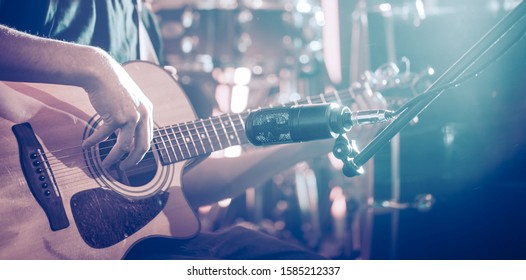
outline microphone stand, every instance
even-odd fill
[[[403,110],[398,117],[380,132],[360,153],[352,148],[344,162],[343,172],[346,176],[351,177],[363,174],[363,170],[362,166],[399,132],[414,118],[425,109],[449,87],[457,86],[462,81],[471,76],[476,76],[479,72],[471,73],[466,73],[478,62],[483,62],[483,66],[497,59],[491,56],[493,53],[499,55],[499,51],[504,52],[526,34],[526,1],[523,1],[502,19],[450,67],[427,89],[422,93],[423,97],[414,105]]]

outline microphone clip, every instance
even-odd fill
[[[359,154],[359,150],[356,144],[356,140],[349,140],[346,134],[340,134],[336,139],[333,148],[332,152],[335,157],[340,160],[344,163],[342,170],[344,175],[348,177],[352,177],[364,174],[364,170],[362,166],[359,166],[354,163],[354,158]]]

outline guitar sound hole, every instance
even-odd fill
[[[112,166],[108,171],[112,178],[126,185],[131,186],[141,186],[146,184],[152,180],[156,173],[157,169],[157,165],[156,160],[151,149],[147,153],[142,160],[135,166],[131,168],[124,171],[119,170],[118,165]],[[107,140],[99,143],[99,150],[101,161],[103,161],[116,143],[116,135],[114,134]],[[124,154],[123,158],[127,157],[128,154]]]

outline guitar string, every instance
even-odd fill
[[[186,148],[180,146],[187,146],[192,145],[197,146],[205,152],[200,154],[205,154],[209,151],[205,151],[206,147],[210,146],[213,150],[217,150],[214,146],[219,144],[219,142],[223,142],[236,131],[239,132],[244,132],[244,128],[239,128],[239,126],[244,126],[242,121],[240,119],[238,122],[234,122],[232,126],[229,125],[226,129],[218,129],[216,134],[215,131],[210,138],[205,140],[202,138],[200,129],[209,131],[213,127],[219,128],[218,124],[205,125],[187,129],[180,129],[181,125],[175,126],[169,126],[158,129],[156,129],[157,135],[151,143],[152,145],[163,146],[170,146],[170,143],[175,144],[174,142],[182,143],[178,145],[181,150],[183,158],[186,154],[193,155],[190,151],[195,149]],[[55,157],[51,155],[47,158],[54,158],[60,160],[70,157],[78,156],[84,154],[82,146],[76,146],[53,151],[55,152],[53,153],[62,152],[66,150],[78,149],[82,152],[72,153],[59,157]],[[174,154],[177,154],[175,149],[170,149],[170,147],[158,148],[159,151],[170,151]],[[190,135],[193,137],[203,139],[198,141],[185,141]],[[98,144],[102,144],[109,143],[116,140],[116,138],[110,138]],[[99,152],[114,148],[112,146],[97,149]],[[235,137],[240,143],[241,137]],[[173,130],[173,128],[177,128],[178,132]]]
[[[233,137],[235,131],[240,132],[244,131],[243,123],[241,121],[234,122],[232,126],[225,130],[221,130],[209,137],[204,138],[202,135],[204,134],[202,130],[210,130],[211,125],[206,125],[188,129],[181,130],[181,133],[175,131],[171,132],[167,129],[163,129],[163,132],[158,132],[151,144],[156,145],[158,151],[162,152],[166,151],[170,156],[183,159],[188,156],[194,156],[194,150],[197,150],[197,155],[209,153],[207,152],[218,150],[217,146],[221,146],[228,137],[238,142],[233,145],[244,144],[242,140],[247,137],[243,134],[237,135]],[[67,155],[57,157],[49,156],[51,158],[62,159],[83,154],[83,148],[79,153],[71,153]],[[175,142],[183,144],[178,144],[180,150],[176,150],[167,143],[176,144]],[[104,147],[97,150],[100,151],[105,151],[113,147]],[[187,141],[189,137],[193,137],[201,140]],[[108,143],[112,141],[105,141],[101,143]]]
[[[59,171],[70,169],[66,166],[60,161],[65,157],[60,157],[48,156],[48,161],[50,168],[42,168],[43,170],[52,169],[54,173],[61,172]],[[169,160],[166,161],[169,163],[174,163],[186,160],[200,156],[205,154],[208,152],[191,154],[188,150],[188,154],[184,154],[179,158],[175,158],[174,162],[169,155]],[[219,141],[213,139],[210,152],[222,150],[215,147],[219,146]],[[169,148],[164,149],[162,148],[160,149],[158,148],[154,150],[151,149],[144,155],[147,156],[154,153],[154,151],[165,151]],[[247,143],[246,137],[244,137],[239,139],[238,143],[233,145],[241,145]],[[89,153],[90,156],[86,159],[91,160],[96,159],[92,155],[96,153],[92,152]],[[85,154],[83,153],[77,153],[78,156]],[[53,168],[56,166],[62,166],[59,168]],[[84,167],[88,169],[88,166]],[[162,153],[161,156],[162,158]]]
[[[158,139],[159,137],[162,141],[153,144],[165,145],[170,146],[170,143],[174,141],[182,143],[179,147],[183,145],[194,145],[198,144],[202,141],[205,142],[209,142],[200,137],[200,129],[206,130],[205,132],[210,131],[210,128],[218,128],[219,133],[213,133],[211,134],[217,134],[218,139],[220,137],[228,141],[228,132],[223,133],[224,129],[222,127],[218,127],[216,123],[212,123],[215,119],[228,125],[228,130],[232,130],[234,133],[239,132],[236,136],[239,138],[239,134],[243,134],[244,127],[241,131],[236,126],[240,125],[243,126],[244,115],[249,113],[237,114],[239,118],[233,118],[236,120],[232,126],[226,123],[230,121],[223,122],[223,118],[230,117],[230,114],[226,114],[206,119],[201,119],[196,121],[163,127],[156,130],[159,134]],[[77,149],[82,146],[75,146],[47,152],[50,153],[56,153],[71,149]],[[199,139],[199,143],[196,141],[185,141],[185,133],[189,136],[194,136]],[[181,129],[182,125],[188,126],[189,125],[195,127],[191,129]],[[106,143],[114,140],[117,138],[109,138],[102,143]],[[77,156],[80,154],[71,154],[63,156],[65,158],[73,156]],[[113,147],[99,148],[99,151],[103,151],[107,149],[111,149]],[[167,130],[172,130],[175,128],[180,131],[180,133],[174,132],[176,131],[170,132]],[[183,150],[183,151],[191,154],[188,149]],[[163,137],[168,139],[164,141]],[[207,121],[211,124],[206,124]],[[220,139],[221,143],[224,140]],[[163,136],[161,133],[165,132]],[[311,102],[315,100],[311,100]]]
[[[243,119],[241,116],[249,113],[244,113],[240,114],[237,114],[238,118],[231,119],[231,114],[225,114],[220,116],[212,117],[208,119],[201,119],[197,121],[183,123],[188,129],[184,130],[180,129],[182,124],[167,126],[162,128],[168,137],[168,143],[173,142],[173,140],[180,140],[187,146],[184,151],[186,151],[189,156],[190,157],[186,157],[181,149],[181,155],[182,157],[179,161],[174,150],[172,150],[173,157],[175,157],[177,161],[174,162],[171,160],[168,162],[173,163],[200,156],[198,151],[195,156],[191,153],[188,147],[188,143],[194,145],[194,149],[197,151],[198,149],[196,145],[197,144],[201,143],[202,150],[206,153],[206,149],[203,142],[210,142],[210,148],[214,149],[214,143],[220,145],[223,140],[219,137],[222,136],[227,137],[228,133],[226,128],[220,129],[218,131],[225,131],[225,133],[219,133],[215,132],[219,141],[218,142],[215,138],[212,144],[212,142],[209,136],[207,141],[203,141],[203,137],[199,137],[199,129],[203,129],[207,130],[211,127],[216,127],[217,124],[212,123],[214,120],[225,121],[222,119],[228,117],[230,121],[223,122],[223,124],[229,125],[229,130],[231,129],[235,132],[240,130],[236,128],[235,122],[239,119],[240,125],[243,125]],[[322,98],[324,95],[328,97],[332,94],[337,98],[342,92],[351,93],[351,99],[354,99],[352,90],[347,90],[338,92],[336,91],[325,94],[319,94],[321,96],[305,100],[310,104],[318,99],[324,99],[323,102],[327,98]],[[191,136],[195,135],[199,139],[199,142],[193,141],[189,143],[182,138],[185,131],[187,134],[189,131]],[[71,155],[60,157],[49,156],[48,160],[50,167],[50,168],[57,165],[60,163],[53,163],[49,162],[50,159],[58,160],[66,157],[70,157]],[[181,138],[179,138],[175,132],[171,133],[167,133],[168,127],[172,130],[176,127],[181,131]],[[66,166],[61,169],[58,169],[53,172],[57,174],[63,173],[59,171],[66,169],[68,170],[71,168]],[[236,134],[238,142],[236,145],[243,144],[238,134]],[[86,166],[79,168],[82,173],[84,173],[83,169],[86,169],[94,166]],[[146,166],[145,167],[143,163],[143,167],[139,169],[151,168],[151,166]],[[112,147],[100,148],[99,151],[105,149],[111,149]],[[160,136],[156,137],[162,140],[163,137],[160,132],[159,132]],[[57,150],[62,151],[68,149],[75,148],[73,147]],[[161,141],[161,143],[152,143],[155,144],[164,144],[167,142]],[[158,147],[157,151],[168,150],[168,148],[164,149],[159,149]],[[301,104],[306,101],[300,101],[302,103],[294,102],[294,104]],[[193,125],[195,128],[188,128],[188,125]],[[91,152],[89,160],[93,160],[92,154]],[[230,126],[227,122],[233,123],[233,126]],[[106,140],[105,142],[113,141],[114,139]],[[208,125],[204,122],[207,121],[211,124]],[[153,153],[153,150],[151,150],[147,153]],[[171,138],[168,136],[175,136],[175,138]],[[195,124],[200,124],[203,126],[198,126]],[[151,158],[151,160],[155,160],[155,158]],[[241,135],[245,136],[243,132]],[[84,154],[82,152],[77,154]],[[243,137],[245,141],[246,137]],[[135,170],[138,171],[137,167]],[[160,131],[160,129],[156,130]],[[281,105],[285,106],[284,104]]]
[[[60,184],[70,184],[77,181],[77,178],[81,178],[87,176],[87,169],[91,168],[95,168],[95,164],[91,163],[96,160],[97,157],[91,156],[93,155],[91,152],[87,162],[91,162],[88,165],[78,166],[73,170],[71,170],[72,166],[62,168],[53,172],[54,176],[62,178],[63,177],[68,178],[64,180],[61,180]],[[158,162],[156,158],[151,157],[142,160],[140,166],[132,169],[134,172],[147,170],[157,166],[159,162]],[[188,159],[195,158],[193,157],[187,158]],[[175,163],[174,161],[169,163]]]
[[[331,97],[332,94],[336,100],[333,101],[338,101],[338,96],[346,93],[351,95],[349,96],[344,96],[343,100],[350,98],[350,101],[354,101],[355,98],[353,90],[351,88],[339,91],[335,91],[327,93],[323,93],[316,97],[310,98],[310,103],[330,103],[330,101],[327,102],[327,97]],[[204,119],[200,119],[193,122],[199,121],[199,122],[203,123],[208,120],[215,120],[227,117],[232,114],[223,114],[218,116],[213,116],[209,118]],[[285,107],[285,106],[297,104],[304,104],[303,102],[309,101],[307,99],[303,99],[298,101],[280,105]],[[160,128],[161,129],[166,128],[179,127],[185,124],[192,124],[192,120],[184,123],[177,124]],[[60,151],[82,147],[80,144],[79,146],[75,146],[47,152],[51,153],[60,152]],[[239,116],[248,114],[250,112],[244,112],[236,115],[240,115]],[[117,139],[115,138],[111,138],[104,141],[109,141]],[[326,97],[324,98],[320,96]]]
[[[182,158],[178,160],[176,154],[173,150],[173,155],[176,159],[176,161],[174,161],[170,159],[168,161],[169,163],[173,163],[178,162],[196,157],[200,155],[199,152],[195,154],[195,156],[190,152],[190,148],[185,150],[187,152],[188,156],[187,156],[183,153],[181,154]],[[212,140],[214,140],[212,144],[210,144],[210,148],[214,151],[218,150],[214,147],[214,142],[217,146],[218,143],[221,146],[222,139],[218,137],[219,142],[215,139]],[[70,168],[71,167],[64,166],[64,167],[57,169],[54,170],[54,173],[58,174],[63,173],[59,171],[65,170],[69,170]],[[244,142],[243,140],[242,142],[238,135],[238,141],[239,142],[234,145],[240,145],[246,143],[247,143],[246,136],[242,133]],[[49,162],[50,168],[51,168],[59,164],[63,166],[65,164],[58,162],[54,162],[56,163]],[[191,132],[195,132],[199,133],[198,128],[188,130]],[[93,166],[89,165],[91,166],[85,166],[80,169],[83,173],[82,169],[86,169]],[[48,158],[53,159],[58,161],[58,157],[55,157],[51,156]],[[90,153],[89,160],[93,160],[92,153]],[[144,166],[144,163],[143,165],[144,168],[151,168],[151,166]],[[204,144],[201,148],[205,151],[206,151]],[[147,153],[153,153],[153,150],[151,150]],[[164,150],[162,149],[157,149],[157,151]],[[199,142],[193,142],[194,145]],[[226,132],[225,134],[221,133],[221,135],[226,135]],[[176,139],[171,139],[171,141],[175,140]],[[200,137],[196,135],[196,138]],[[204,142],[208,142],[210,141],[206,141]],[[234,127],[231,128],[235,128],[235,125]],[[183,152],[182,149],[181,152]]]
[[[170,163],[174,163],[197,157],[205,153],[206,148],[202,147],[204,149],[198,149],[203,151],[202,154],[200,150],[198,153],[193,153],[189,152],[193,149],[188,149],[186,153],[180,154],[176,153],[180,156],[174,158],[175,153],[170,157],[166,158],[162,153],[160,155],[163,161]],[[64,157],[57,157],[49,156],[47,161],[49,162],[49,166],[53,169],[54,173],[57,173],[65,169],[70,169],[66,166],[59,168],[55,168],[53,167],[65,165],[58,159],[62,159]],[[219,146],[220,139],[216,139],[212,138],[208,147],[209,152],[220,150]],[[86,153],[88,155],[85,159],[92,162],[97,158],[95,151]],[[161,152],[168,149],[159,148],[154,144],[158,149],[152,149],[147,152],[145,156],[150,156],[155,151]],[[248,142],[246,137],[241,137],[234,145],[241,145]],[[78,155],[84,155],[84,153],[78,153]],[[87,168],[92,166],[92,165],[84,167]]]
[[[218,120],[224,123],[222,119],[226,117],[226,114],[220,116],[212,117],[211,116],[212,120],[206,119],[201,119],[189,122],[171,125],[158,128],[154,130],[154,133],[157,132],[159,133],[159,137],[163,137],[162,132],[166,132],[165,135],[174,136],[181,135],[181,138],[177,138],[177,140],[182,140],[185,135],[182,135],[186,132],[198,132],[194,135],[198,135],[200,129],[204,129],[208,131],[213,127],[218,127],[218,124],[211,123],[215,120]],[[82,145],[59,149],[57,150],[48,151],[48,153],[54,153],[66,151],[66,150],[82,148]],[[239,120],[239,124],[235,124],[231,126],[227,124],[228,125],[227,129],[231,129],[239,131],[241,129],[234,127],[238,125],[243,125],[243,121]],[[184,129],[180,129],[183,125],[187,126],[188,125],[199,124],[200,122],[201,126],[196,126],[193,128]],[[117,137],[111,137],[99,143],[108,143],[117,139]],[[102,148],[99,150],[110,149],[113,147],[107,147],[106,148]],[[241,117],[244,113],[238,114],[239,116],[237,119]],[[220,134],[217,136],[222,136],[227,134],[228,132],[224,134]],[[175,127],[179,132],[173,131]],[[168,140],[176,140],[176,138],[171,138]],[[207,120],[210,124],[206,124]],[[172,132],[167,131],[172,129]],[[181,142],[186,142],[185,140]],[[41,155],[40,153],[36,155]],[[224,131],[223,129],[220,130]]]
[[[326,99],[332,97],[336,99],[332,100],[341,103],[348,103],[346,102],[339,102],[339,100],[345,100],[349,99],[350,103],[356,99],[355,94],[352,88],[348,88],[340,91],[333,91],[326,93],[322,93],[309,99],[305,99],[280,105],[284,107],[289,105],[302,104],[306,104],[303,102],[308,102],[309,104],[314,103],[330,103],[333,102]],[[233,114],[224,114],[217,116],[213,116],[209,118],[196,120],[196,121],[191,121],[174,125],[162,127],[163,128],[175,127],[179,127],[186,124],[192,124],[192,122],[198,121],[204,123],[205,121],[216,120],[228,117]],[[63,149],[58,150],[50,151],[48,152],[52,153],[62,151]],[[244,112],[236,115],[246,115],[250,112]],[[79,145],[74,147],[64,148],[65,149],[71,149],[80,147]],[[349,96],[345,95],[342,99],[340,99],[342,94],[349,94]],[[210,124],[214,126],[216,124]],[[115,138],[111,139],[114,140]]]
[[[78,169],[72,170],[69,172],[65,172],[54,174],[56,179],[57,177],[60,178],[58,183],[61,187],[65,185],[70,185],[74,184],[79,181],[79,179],[83,178],[87,176],[92,177],[90,173],[86,170],[85,166],[83,167],[78,167]],[[144,160],[148,162],[148,166],[143,166],[133,169],[133,171],[137,171],[142,172],[153,168],[157,166],[157,162],[154,158],[151,158]]]
[[[68,176],[66,176],[67,180],[61,180],[60,184],[68,186],[73,183],[78,182],[77,178],[84,177],[88,174],[86,174],[83,169],[88,168],[88,166],[84,166],[77,169],[76,168],[77,172],[73,172],[69,171],[63,173],[68,173]],[[151,169],[153,165],[154,166],[158,165],[157,159],[153,158],[148,158],[143,160],[143,163],[140,168],[135,168],[132,170],[136,172],[139,171],[145,170],[147,169]],[[55,172],[55,173],[57,177],[61,177],[61,173],[63,172]],[[95,158],[90,156],[89,160],[93,160]],[[149,162],[149,164],[145,165],[144,162]],[[70,170],[71,167],[66,168]],[[89,166],[93,167],[92,165]],[[70,186],[73,187],[75,186]]]
[[[54,163],[50,162],[50,168],[51,168],[59,164],[63,167],[56,169],[55,167],[54,173],[58,175],[62,175],[62,170],[67,170],[65,171],[69,172],[70,167],[66,166],[68,165],[63,163],[59,162],[57,157],[49,156],[50,160],[53,159],[57,162]],[[176,159],[176,161],[170,160],[168,160],[169,163],[173,163],[178,162],[189,159],[199,156],[199,153],[192,155],[191,151],[186,149],[182,152],[186,151],[189,156],[185,156],[184,152],[181,159]],[[214,147],[221,142],[221,138],[217,138],[220,140],[218,142],[215,138],[214,140],[210,147],[214,151],[219,150]],[[248,142],[246,138],[247,137],[243,137],[243,141],[240,141],[242,140],[238,138],[238,143],[234,144],[236,145],[240,145]],[[94,161],[95,158],[93,153],[91,153],[87,160]],[[94,167],[90,165],[91,166],[86,166],[79,168],[81,169],[80,171],[84,172],[83,168],[84,169],[88,169],[90,167]],[[151,165],[145,165],[143,162],[142,167],[143,168],[151,168]],[[139,170],[138,168],[134,168],[135,171]],[[154,165],[156,165],[157,164],[155,160]],[[202,147],[204,152],[205,151],[204,147]],[[198,130],[194,130],[192,131],[196,131]],[[149,151],[152,152],[153,154],[153,151]],[[213,144],[215,143],[216,145]]]
[[[95,164],[91,163],[96,160],[96,156],[95,158],[92,153],[88,158],[88,162],[90,162],[88,165],[78,166],[73,170],[70,169],[73,167],[65,167],[55,171],[52,173],[57,177],[61,177],[59,178],[65,177],[65,180],[61,180],[60,184],[70,184],[76,181],[77,178],[85,177],[89,168],[95,168]],[[142,160],[138,167],[134,167],[131,171],[137,172],[138,171],[144,171],[153,168],[158,165],[157,158],[150,157]],[[175,161],[170,163],[176,163]],[[190,157],[186,159],[191,159]]]

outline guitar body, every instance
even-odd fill
[[[161,164],[155,145],[139,165],[125,174],[109,172],[101,168],[101,161],[109,147],[98,146],[88,150],[81,149],[80,144],[93,130],[100,120],[90,103],[87,95],[81,88],[58,85],[15,83],[5,83],[11,88],[32,98],[41,109],[23,125],[0,119],[0,156],[1,160],[0,167],[0,259],[121,259],[138,240],[153,236],[164,236],[176,238],[190,238],[197,234],[200,226],[195,214],[186,200],[181,185],[181,176],[185,165],[184,161],[166,165]],[[154,120],[156,127],[194,120],[195,114],[185,95],[171,76],[156,65],[144,62],[133,62],[123,66],[154,104]]]

